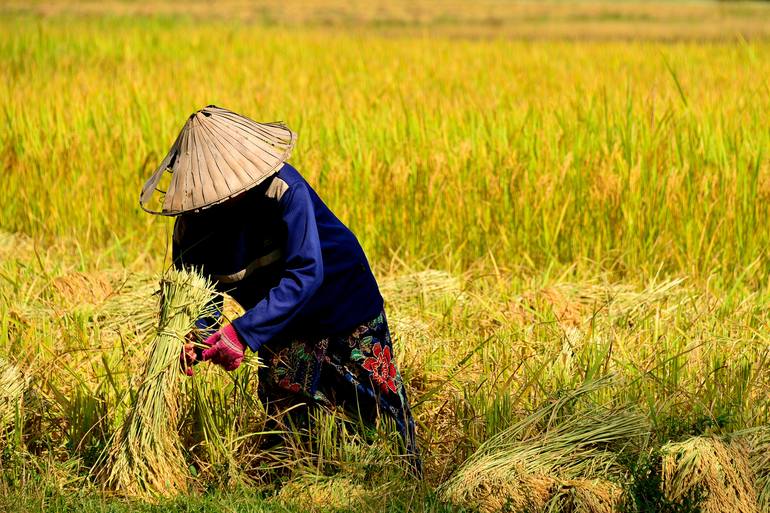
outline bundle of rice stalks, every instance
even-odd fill
[[[432,270],[418,272],[388,277],[380,281],[380,289],[385,298],[391,303],[405,303],[424,302],[443,297],[448,297],[454,300],[461,300],[463,297],[461,283],[459,279],[444,271]]]
[[[18,368],[13,364],[0,356],[0,434],[4,433],[14,422],[17,416],[17,412],[22,400],[27,384],[27,380]]]
[[[590,285],[580,287],[570,284],[556,284],[542,289],[525,291],[510,300],[507,307],[510,318],[520,324],[529,324],[540,321],[544,315],[550,311],[563,327],[581,326],[584,318],[588,317],[596,306],[595,299],[586,294],[590,289]]]
[[[122,272],[106,271],[91,273],[74,272],[55,278],[49,286],[50,299],[48,303],[54,311],[47,314],[55,313],[60,316],[77,311],[87,312],[93,325],[102,330],[124,331],[129,327],[139,331],[148,331],[157,321],[156,297],[157,281],[149,275],[127,274]]]
[[[538,321],[543,314],[550,310],[563,327],[575,327],[592,318],[598,310],[613,318],[636,318],[657,307],[661,307],[661,313],[666,314],[675,311],[680,305],[680,301],[675,301],[687,296],[688,291],[681,287],[683,279],[674,279],[658,283],[652,282],[642,291],[629,284],[618,283],[610,284],[588,283],[558,283],[541,289],[526,291],[511,300],[508,307],[512,318],[524,324]],[[671,303],[666,308],[662,307],[665,303]]]
[[[53,279],[50,285],[50,290],[53,302],[58,306],[86,304],[98,304],[105,300],[110,294],[114,292],[112,282],[108,273],[102,272],[91,273],[73,272]]]
[[[34,244],[31,238],[23,234],[17,233],[11,233],[0,230],[0,261],[5,260],[12,260],[16,259],[21,260],[34,253]]]
[[[620,501],[622,494],[622,488],[614,483],[600,479],[579,479],[569,480],[559,484],[559,488],[549,501],[545,508],[546,513],[614,513]]]
[[[489,472],[472,487],[462,488],[456,486],[446,490],[443,495],[443,499],[459,506],[483,513],[496,513],[500,512],[523,513],[543,512],[558,485],[557,479],[545,474],[530,474],[522,470],[509,469],[505,472],[495,471]]]
[[[149,332],[158,322],[157,295],[157,282],[149,276],[141,275],[126,275],[112,282],[112,291],[97,307],[92,321],[101,331],[108,330],[116,333],[130,331],[137,334]]]
[[[279,502],[296,507],[303,511],[358,511],[364,503],[367,496],[367,490],[362,486],[345,477],[337,476],[326,476],[303,474],[292,479],[283,486],[275,497]]]
[[[624,472],[617,462],[617,455],[613,450],[613,446],[630,442],[647,434],[649,430],[647,419],[637,413],[625,410],[596,409],[566,415],[555,425],[553,421],[567,404],[573,403],[577,396],[601,387],[603,382],[583,387],[570,396],[543,408],[484,443],[439,490],[444,499],[455,504],[472,508],[491,503],[491,494],[504,490],[513,507],[517,496],[527,497],[532,494],[528,480],[537,476],[548,476],[555,480],[620,475]]]
[[[431,326],[421,318],[402,314],[396,311],[389,314],[388,318],[392,334],[398,339],[411,342],[414,341],[419,341],[422,343],[428,343],[436,337],[431,334]]]
[[[120,430],[113,436],[97,468],[97,477],[107,487],[123,494],[144,497],[173,494],[186,490],[189,478],[177,429],[179,410],[178,398],[181,375],[178,368],[180,350],[186,336],[196,319],[207,314],[215,292],[209,282],[198,274],[175,270],[169,272],[161,281],[160,317],[157,332],[151,346],[151,351],[135,395],[135,401]]]
[[[660,308],[661,315],[666,315],[674,311],[681,306],[681,299],[688,296],[688,291],[682,288],[683,279],[673,279],[660,282],[651,281],[644,290],[640,291],[634,289],[627,285],[617,284],[603,288],[596,297],[606,304],[608,314],[614,318],[625,317],[632,318],[637,317],[655,308]],[[675,298],[679,301],[671,301]]]
[[[747,455],[749,450],[742,442],[725,443],[713,437],[695,437],[682,442],[666,444],[662,449],[662,468],[664,493],[671,500],[679,500],[700,490],[705,496],[700,508],[703,513],[758,513],[756,492],[753,487],[754,481]]]
[[[763,513],[770,513],[770,427],[765,426],[757,431],[751,438],[750,443],[750,464],[755,476],[755,486],[758,496],[758,500],[759,510]]]

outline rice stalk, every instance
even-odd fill
[[[98,327],[102,334],[110,333],[113,338],[126,336],[144,340],[158,324],[158,309],[157,284],[147,276],[141,275],[130,275],[117,284],[113,293],[108,297],[94,310],[94,314],[91,320],[94,327]]]
[[[230,386],[211,379],[204,379],[208,373],[198,369],[193,379],[189,380],[189,387],[185,387],[191,399],[191,416],[197,429],[196,436],[203,451],[204,458],[197,462],[202,469],[211,468],[215,469],[217,480],[221,482],[244,484],[249,483],[250,479],[236,459],[236,453],[244,438],[239,438],[236,426],[237,418],[243,411],[243,405],[235,405],[231,399],[233,394],[226,389]],[[255,356],[252,360],[258,360]]]
[[[722,513],[728,511],[734,513],[758,513],[757,496],[753,487],[754,479],[747,455],[749,450],[742,442],[736,441],[728,444],[714,437],[696,437],[677,443],[670,443],[663,446],[662,455],[663,491],[670,500],[678,500],[699,490],[706,494],[701,506],[702,513]]]
[[[170,495],[185,491],[188,486],[189,477],[177,428],[179,417],[179,395],[181,375],[178,368],[178,360],[184,337],[192,327],[195,320],[206,314],[215,293],[210,283],[197,273],[172,270],[162,280],[159,324],[144,371],[139,382],[135,401],[121,428],[110,441],[97,470],[97,477],[105,487],[125,495],[151,498],[157,495]]]

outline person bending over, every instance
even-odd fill
[[[194,268],[210,278],[220,292],[226,292],[244,308],[244,315],[221,327],[221,314],[197,321],[198,330],[207,334],[201,350],[188,342],[181,356],[184,371],[190,376],[197,361],[209,361],[231,371],[239,368],[246,350],[258,351],[266,366],[259,369],[258,395],[268,414],[274,416],[296,404],[342,408],[371,425],[380,414],[393,420],[405,444],[413,470],[420,474],[421,465],[416,444],[415,427],[403,381],[397,368],[382,297],[364,252],[354,234],[330,210],[296,169],[286,162],[297,136],[281,123],[258,123],[228,110],[211,105],[191,115],[165,159],[141,191],[140,205],[151,213],[176,216],[171,253],[176,268]],[[170,173],[166,192],[159,189],[159,181]],[[157,210],[150,208],[151,201],[161,204]]]

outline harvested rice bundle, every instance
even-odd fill
[[[700,508],[703,513],[758,513],[756,492],[753,487],[754,480],[747,456],[748,450],[741,442],[734,442],[729,445],[715,438],[709,437],[695,437],[678,443],[671,443],[664,446],[662,464],[664,492],[669,499],[674,500],[687,496],[699,488],[704,492],[705,498]]]
[[[616,511],[622,495],[622,488],[614,483],[600,479],[578,479],[566,481],[560,484],[558,491],[552,497],[545,509],[547,512],[570,513],[612,513]]]
[[[99,306],[92,321],[103,331],[107,330],[117,333],[131,332],[141,334],[150,332],[158,322],[157,299],[155,295],[157,288],[157,282],[149,276],[136,274],[124,275],[117,281],[113,283],[113,291]]]
[[[363,486],[355,483],[350,479],[342,476],[326,476],[307,474],[301,474],[284,485],[275,497],[279,502],[296,507],[303,511],[353,511],[360,510],[367,497],[373,495],[371,490],[367,491]]]
[[[573,404],[579,396],[599,389],[607,383],[598,381],[586,385],[569,396],[539,410],[517,424],[503,431],[483,444],[439,490],[444,499],[455,504],[472,508],[484,507],[485,511],[493,511],[489,506],[494,495],[503,492],[509,500],[508,510],[516,511],[516,497],[530,497],[532,488],[530,479],[539,476],[550,477],[553,481],[623,474],[612,447],[647,435],[649,428],[646,418],[634,412],[625,410],[598,410],[573,413],[554,426],[551,422],[567,404]],[[538,509],[529,505],[523,511]]]
[[[553,495],[554,491],[558,486],[557,480],[545,474],[531,474],[521,469],[508,469],[504,472],[498,469],[489,472],[473,486],[464,487],[460,486],[454,486],[447,488],[443,494],[444,499],[453,504],[483,513],[512,512],[542,512]]]
[[[23,397],[27,382],[20,370],[13,364],[0,356],[0,434],[10,427],[16,417],[16,411]]]
[[[121,429],[111,440],[97,471],[97,477],[107,487],[126,495],[149,497],[156,495],[170,495],[186,490],[188,482],[188,474],[177,429],[179,387],[181,376],[178,368],[180,351],[185,337],[197,318],[209,314],[208,310],[215,293],[210,283],[198,274],[173,270],[161,280],[160,318],[157,332],[151,346],[151,351],[137,390],[135,402]]]
[[[77,272],[72,272],[53,279],[49,287],[52,303],[59,309],[70,308],[74,305],[88,304],[96,305],[102,302],[114,292],[111,276],[106,272],[95,272],[91,273]]]
[[[664,315],[674,312],[684,301],[692,299],[685,288],[681,287],[683,279],[674,279],[660,282],[651,282],[644,290],[622,283],[558,283],[539,289],[526,291],[510,300],[508,306],[512,318],[523,324],[528,324],[537,321],[542,312],[550,310],[563,327],[579,327],[587,320],[593,319],[599,308],[610,318],[636,317],[656,308]]]
[[[770,427],[765,426],[756,431],[751,439],[750,464],[755,476],[755,486],[758,496],[759,511],[763,513],[770,513]]]
[[[444,297],[448,297],[454,300],[462,301],[464,297],[460,280],[447,272],[435,270],[427,270],[408,274],[390,276],[380,281],[380,290],[389,303],[398,305],[420,303],[437,300]]]
[[[50,304],[56,313],[66,313],[76,310],[80,307],[89,307],[92,324],[102,330],[121,331],[132,329],[137,332],[149,331],[157,324],[158,312],[156,308],[157,300],[153,293],[157,291],[157,283],[153,277],[149,275],[109,271],[93,273],[72,273],[56,278],[50,286],[51,296]]]
[[[21,233],[12,233],[0,230],[0,261],[7,260],[22,260],[34,252],[34,244],[31,238]]]

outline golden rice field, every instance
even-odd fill
[[[0,511],[239,511],[421,511],[769,513],[770,509],[770,59],[770,4],[722,2],[427,2],[238,2],[224,4],[0,2]],[[155,481],[162,495],[105,474],[112,442],[154,414],[138,414],[147,359],[167,310],[159,311],[158,279],[168,267],[171,220],[147,216],[138,206],[139,189],[164,155],[189,113],[212,102],[262,121],[283,120],[300,135],[291,161],[360,239],[379,278],[395,338],[397,359],[409,390],[426,468],[423,482],[404,474],[401,457],[387,429],[362,434],[333,413],[319,416],[308,435],[265,450],[265,415],[256,396],[256,356],[233,374],[202,366],[194,379],[175,378],[174,412],[168,419],[170,461],[146,462],[175,469]]]

